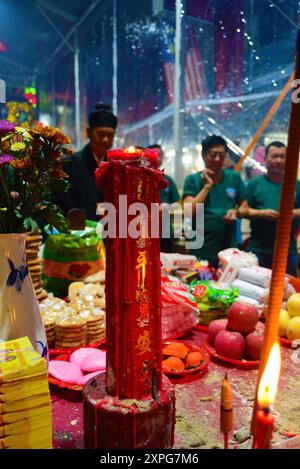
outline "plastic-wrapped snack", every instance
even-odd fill
[[[195,281],[190,284],[190,290],[194,297],[199,307],[200,311],[206,312],[211,310],[226,311],[239,295],[239,291],[234,287],[228,288],[219,283],[212,281],[203,281],[199,282]]]
[[[177,253],[160,253],[160,257],[163,269],[174,269],[183,268],[188,269],[193,268],[197,260],[196,256]]]
[[[175,277],[162,275],[161,280],[162,320],[162,333],[163,339],[174,339],[181,336],[187,332],[198,323],[197,317],[198,309],[193,297],[186,286]]]
[[[256,256],[252,253],[241,251],[235,248],[229,248],[219,252],[218,255],[220,263],[223,268],[228,264],[235,266],[239,268],[244,267],[250,267],[258,265],[258,261]]]
[[[253,284],[242,280],[236,279],[232,284],[232,286],[236,287],[239,291],[242,296],[245,296],[258,300],[260,303],[265,304],[267,303],[269,294],[269,289],[260,287],[261,286],[255,285]]]
[[[264,288],[268,288],[270,286],[272,274],[272,270],[270,269],[259,266],[255,266],[251,267],[244,267],[239,270],[238,279],[257,285]],[[285,285],[289,284],[288,283],[288,277],[285,278]]]

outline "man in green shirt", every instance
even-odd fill
[[[174,203],[179,202],[180,198],[176,185],[173,179],[169,175],[165,174],[165,178],[169,184],[166,188],[160,191],[160,203],[166,203],[170,205]],[[161,238],[161,252],[173,252],[173,228],[171,225],[170,234],[170,238]],[[158,144],[153,144],[148,147],[158,151],[159,155],[159,167],[163,164],[164,153],[162,147]]]
[[[251,220],[251,236],[248,250],[256,254],[260,265],[268,268],[272,268],[273,253],[276,233],[276,224],[279,214],[279,209],[282,184],[282,179],[285,165],[286,153],[286,147],[283,143],[275,141],[267,146],[265,156],[265,164],[267,172],[250,180],[247,186],[247,199],[249,207],[242,206],[240,211],[241,215]],[[296,243],[295,234],[297,227],[297,220],[300,216],[300,182],[297,181],[294,203],[293,220],[291,234],[288,260],[287,265],[287,274],[296,275],[296,269],[298,262],[297,248]]]
[[[237,209],[246,200],[246,192],[244,184],[240,176],[237,172],[223,168],[224,162],[227,155],[227,145],[225,140],[219,136],[213,135],[206,138],[202,143],[202,154],[205,164],[205,169],[200,174],[200,172],[187,176],[184,184],[183,193],[183,199],[184,203],[192,203],[192,214],[195,215],[197,204],[204,203],[204,243],[201,249],[193,250],[190,252],[200,258],[208,260],[213,266],[217,267],[218,263],[218,252],[222,250],[236,245],[235,236],[235,222],[237,218]],[[194,225],[193,230],[198,229]]]

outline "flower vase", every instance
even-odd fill
[[[43,357],[48,361],[48,349],[46,336],[40,312],[38,303],[26,262],[25,246],[27,233],[10,233],[8,234],[0,234],[0,339],[5,340],[9,340],[26,336],[28,337],[34,349]]]

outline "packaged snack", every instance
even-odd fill
[[[236,287],[239,291],[240,295],[250,297],[250,298],[258,300],[260,303],[265,304],[268,300],[269,293],[269,289],[258,286],[248,282],[246,282],[242,280],[236,279],[232,284],[232,286]]]
[[[163,339],[174,339],[183,335],[198,323],[197,317],[198,309],[196,302],[186,286],[175,277],[162,275],[161,279],[162,319],[162,335]]]
[[[199,281],[201,282],[193,281],[190,286],[190,290],[194,297],[199,307],[200,311],[206,312],[211,310],[226,311],[235,300],[239,293],[237,289],[233,287],[228,288],[221,284],[217,282],[211,281]]]
[[[165,269],[172,269],[170,270],[181,268],[189,269],[193,267],[197,260],[196,256],[177,253],[160,253],[160,258],[162,263],[162,267]]]
[[[55,296],[65,297],[68,293],[68,286],[75,281],[82,281],[87,277],[96,273],[104,269],[105,261],[105,250],[103,240],[99,238],[96,232],[96,222],[87,221],[85,230],[71,231],[71,234],[49,234],[46,241],[43,253],[43,262],[44,272],[43,279],[46,290],[55,294]]]
[[[258,266],[258,261],[256,256],[252,253],[245,252],[235,248],[229,248],[219,252],[218,255],[221,266],[224,268],[229,264],[232,266],[235,266],[239,268],[244,267]]]
[[[268,288],[270,286],[272,274],[272,270],[270,269],[259,266],[255,266],[251,267],[243,267],[239,269],[238,279],[257,285],[264,288]],[[288,283],[288,276],[285,280],[286,286]]]

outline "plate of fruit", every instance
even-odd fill
[[[228,311],[227,319],[218,319],[211,322],[208,329],[208,337],[205,346],[211,357],[226,363],[234,365],[237,367],[247,369],[257,368],[259,365],[259,361],[264,335],[264,324],[259,321],[259,314],[256,307],[250,304],[237,301],[231,305]]]
[[[281,345],[291,348],[298,348],[300,345],[300,293],[295,293],[288,298],[286,305],[286,309],[281,309],[279,319],[279,328],[278,332],[279,338]]]
[[[183,376],[201,372],[203,373],[207,371],[209,360],[209,356],[207,352],[204,348],[200,348],[185,341],[169,341],[163,343],[162,356],[163,354],[162,369],[164,374],[171,376]]]

